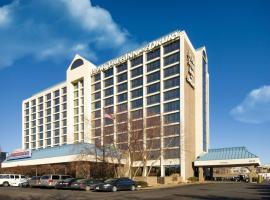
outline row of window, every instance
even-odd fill
[[[35,99],[31,100],[31,106],[36,106],[36,104],[38,99],[38,104],[39,104],[43,103],[44,99],[44,98],[42,95],[40,98],[39,96],[37,100]],[[56,98],[60,96],[60,91],[59,89],[53,92],[54,99],[55,98]],[[46,99],[46,101],[52,100],[51,99],[51,95],[52,97],[51,93],[49,93],[45,95]],[[64,87],[60,90],[62,90],[62,93],[63,95],[67,93],[67,89],[68,88]],[[25,104],[25,108],[28,109],[30,104],[30,102],[26,102]]]
[[[178,40],[171,43],[164,45],[164,54],[167,54],[180,48],[180,44],[179,40]],[[146,56],[147,61],[153,60],[154,59],[160,57],[160,48],[157,48],[147,53]],[[167,65],[174,62],[179,61],[179,53],[175,53],[177,54],[174,54],[164,58],[164,64]],[[131,67],[132,67],[140,65],[143,63],[143,56],[141,55],[137,57],[131,60],[130,59]],[[151,68],[156,68],[160,66],[160,62],[159,60],[152,63],[147,64],[147,71],[151,71]],[[125,62],[115,67],[117,68],[117,73],[127,70],[127,62]],[[113,76],[113,68],[111,68],[103,72],[104,74],[104,78],[108,77]],[[93,75],[92,83],[100,80],[101,79],[101,75],[100,73]],[[136,74],[142,74],[142,67],[138,67],[132,74],[132,77],[136,76]]]
[[[180,97],[180,93],[179,88],[178,88],[165,92],[164,93],[164,101],[166,101],[178,98]],[[154,95],[147,97],[147,105],[149,105],[160,102],[160,94],[155,94],[157,95]],[[131,91],[131,99],[137,98],[138,97],[142,97],[143,92],[143,88],[141,88]],[[117,103],[120,103],[128,100],[128,95],[127,93],[123,93],[118,95],[117,96]],[[148,94],[153,93],[159,91],[159,84],[154,84],[150,86],[147,89]],[[132,101],[131,106],[133,108],[142,107],[142,98],[134,101]],[[114,104],[114,100],[113,97],[109,97],[111,98],[106,98],[104,101],[104,105],[107,106],[112,105]],[[101,107],[101,101],[97,101],[92,104],[92,109],[100,109]]]
[[[146,120],[146,125],[147,127],[151,127],[153,126],[155,127],[160,126],[160,116],[150,117],[155,114],[159,114],[160,108],[158,107],[154,107],[154,109],[147,110],[147,113],[149,113],[150,119],[149,116]],[[176,113],[167,114],[163,115],[164,122],[165,126],[166,124],[179,123],[180,121],[180,112],[174,112]],[[123,122],[127,122],[127,118],[127,114],[123,114],[126,116],[126,118],[117,116],[117,130],[121,132],[125,132],[127,129],[127,123],[121,123]],[[138,120],[140,121],[134,121],[131,123],[136,123],[138,124],[133,126],[136,128],[131,127],[131,128],[136,129],[143,129],[143,124],[142,120]],[[101,119],[97,119],[92,121],[92,127],[94,128],[101,127]],[[105,127],[107,125],[113,124],[114,121],[112,119],[106,118],[104,119],[104,123]],[[176,104],[171,104],[169,109],[174,110],[172,111],[179,110],[179,108]],[[113,132],[109,132],[112,134],[113,134]]]

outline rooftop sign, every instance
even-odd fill
[[[180,36],[181,31],[175,31],[157,40],[151,42],[145,46],[141,48],[136,50],[129,53],[127,53],[115,59],[109,61],[101,65],[97,68],[92,70],[91,74],[93,75],[101,71],[104,71],[115,65],[121,64],[122,63],[130,59],[132,59],[140,55],[144,52],[147,52],[153,50],[154,48],[177,38]]]

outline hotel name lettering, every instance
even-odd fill
[[[195,66],[194,59],[190,52],[188,52],[187,57],[187,63],[188,71],[187,75],[186,80],[193,89],[195,88],[195,82],[194,67]]]
[[[120,64],[130,59],[132,59],[138,56],[142,55],[143,52],[147,52],[152,50],[157,47],[172,40],[174,40],[180,37],[180,31],[176,31],[174,32],[150,43],[144,47],[136,50],[129,53],[127,53],[120,57],[109,61],[104,64],[101,65],[97,68],[92,70],[91,74],[93,75],[100,72],[100,71],[104,71],[112,67],[112,66]]]

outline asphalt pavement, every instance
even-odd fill
[[[121,191],[113,193],[111,192],[94,192],[63,190],[49,189],[29,188],[25,188],[7,187],[9,188],[0,187],[0,200],[48,200],[46,199],[55,200],[74,200],[95,199],[93,200],[104,199],[112,200],[116,199],[123,200],[123,199],[136,200],[140,199],[147,200],[169,200],[176,199],[195,200],[199,199],[208,200],[249,200],[266,199],[270,200],[270,184],[262,184],[240,183],[207,183],[205,184],[200,184],[179,186],[167,188],[151,189],[135,191]]]

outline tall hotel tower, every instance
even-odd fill
[[[134,129],[138,129],[138,145],[142,143],[150,155],[148,165],[158,166],[163,177],[165,173],[165,169],[171,166],[177,166],[183,179],[193,176],[193,162],[198,155],[208,150],[209,138],[209,80],[207,55],[205,47],[195,49],[184,31],[176,31],[149,43],[143,47],[97,66],[77,54],[66,71],[66,81],[42,91],[23,101],[22,106],[22,122],[23,126],[22,133],[22,148],[31,150],[76,143],[93,143],[97,145],[116,144],[119,149],[126,149],[129,141],[129,122],[136,125]],[[156,128],[157,123],[161,128]]]

